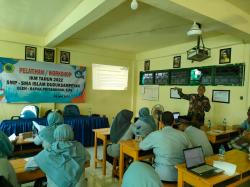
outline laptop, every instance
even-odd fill
[[[173,115],[175,123],[179,123],[179,119],[180,113],[178,112],[173,112]]]
[[[222,173],[224,170],[214,167],[205,163],[205,160],[202,148],[201,146],[197,146],[199,147],[195,147],[183,150],[184,154],[185,162],[186,160],[186,165],[187,169],[193,173],[202,177],[210,177]]]

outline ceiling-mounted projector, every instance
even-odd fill
[[[194,22],[194,23],[191,28],[187,33],[188,36],[197,36],[197,46],[196,46],[192,48],[187,51],[187,59],[190,60],[195,61],[199,61],[199,62],[204,60],[210,57],[211,57],[211,50],[210,48],[206,48],[203,42],[202,35],[201,35],[202,33],[201,28],[201,24],[197,23]],[[202,43],[202,46],[199,44]]]

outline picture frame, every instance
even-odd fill
[[[65,64],[70,64],[70,52],[64,51],[60,51],[60,63]]]
[[[231,48],[223,48],[225,49],[220,49],[219,58],[219,64],[224,64],[232,62],[231,61]]]
[[[178,90],[175,88],[170,88],[170,98],[173,99],[181,99],[180,95],[178,94]]]
[[[230,103],[230,90],[212,90],[212,102],[226,103]]]
[[[150,60],[145,60],[144,63],[144,71],[150,71]]]
[[[46,62],[50,62],[54,63],[55,54],[55,50],[54,49],[44,48],[44,61]]]
[[[25,46],[25,60],[37,61],[36,60],[36,55],[37,51],[36,47],[29,46]]]
[[[173,59],[173,68],[180,68],[181,66],[181,56],[174,56]]]

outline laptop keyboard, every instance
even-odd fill
[[[197,173],[203,173],[208,171],[214,169],[214,167],[207,165],[203,165],[196,168],[194,168],[191,170]]]

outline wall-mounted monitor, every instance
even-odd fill
[[[154,83],[154,72],[140,72],[140,85],[153,85]]]
[[[155,72],[155,84],[161,85],[165,85],[169,84],[169,72],[167,71],[158,71],[160,72]]]
[[[196,68],[195,69],[191,69],[190,72],[190,81],[193,82],[193,81],[196,82],[200,82],[201,80],[202,75],[202,71]]]

